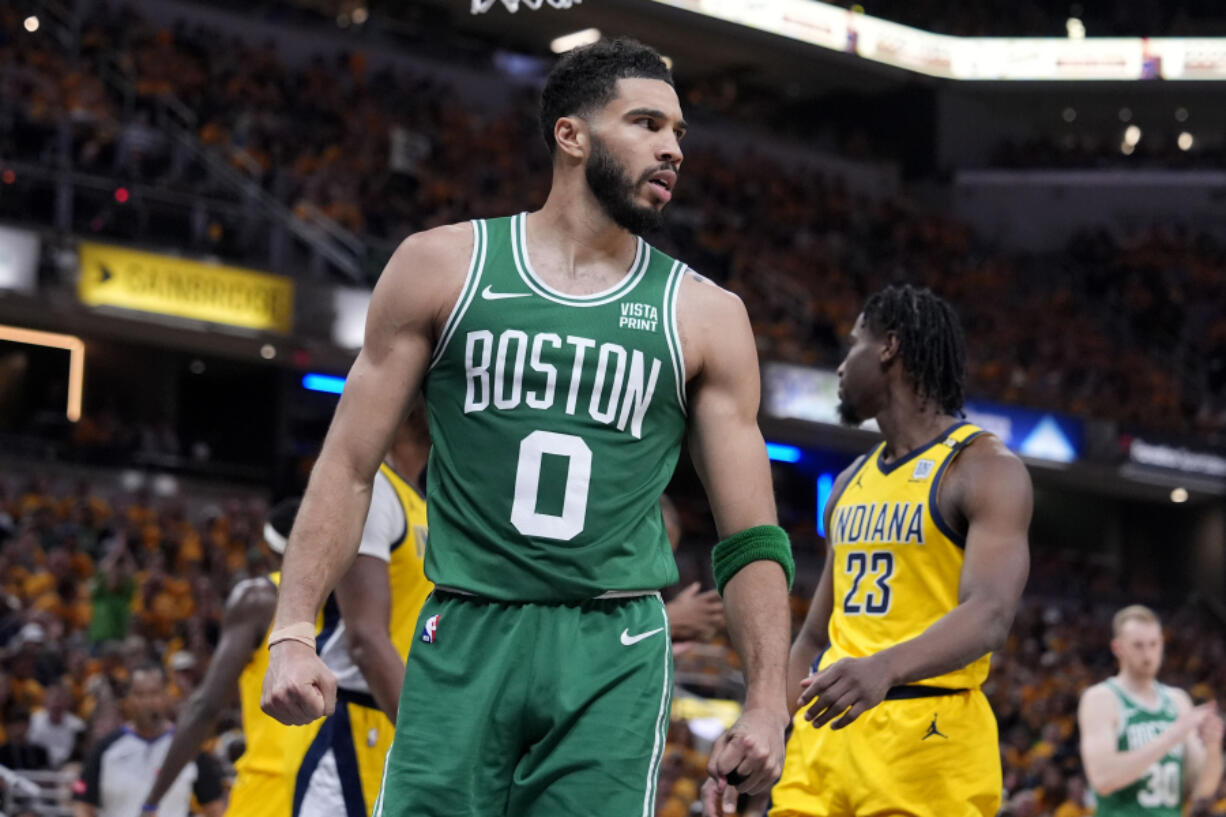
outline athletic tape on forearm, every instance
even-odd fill
[[[794,575],[794,564],[789,537],[781,527],[774,525],[762,525],[741,531],[718,543],[713,550],[713,570],[717,589],[721,596],[728,581],[745,566],[754,561],[765,560],[774,561],[781,565],[785,572],[789,590],[791,589]]]

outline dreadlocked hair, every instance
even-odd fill
[[[926,288],[902,285],[888,287],[870,297],[864,308],[864,317],[867,325],[879,337],[891,332],[898,338],[900,354],[904,370],[911,379],[920,398],[938,406],[945,413],[960,417],[964,401],[966,352],[964,335],[956,313],[949,303]]]

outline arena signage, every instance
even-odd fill
[[[248,329],[289,333],[292,329],[294,288],[291,279],[240,268],[210,264],[169,256],[92,243],[82,243],[79,248],[80,270],[78,293],[82,302],[92,306],[107,306],[209,322]]]
[[[1222,478],[1226,478],[1226,457],[1206,452],[1200,452],[1165,445],[1149,443],[1136,437],[1128,447],[1130,461],[1138,464]]]
[[[1082,454],[1084,431],[1081,421],[1071,417],[1054,413],[1037,411],[1017,406],[1006,406],[975,401],[966,403],[965,410],[968,420],[997,435],[1012,450],[1026,457],[1053,462],[1070,463],[1080,458]]]

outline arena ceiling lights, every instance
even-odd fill
[[[989,81],[1186,80],[1226,80],[1226,38],[1015,38],[961,37],[932,33],[813,0],[652,0],[659,3],[906,70],[944,79]]]

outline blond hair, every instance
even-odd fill
[[[1112,622],[1113,636],[1118,637],[1125,624],[1130,621],[1139,621],[1145,623],[1151,623],[1160,626],[1160,620],[1153,610],[1143,605],[1135,604],[1119,610],[1114,616]]]

